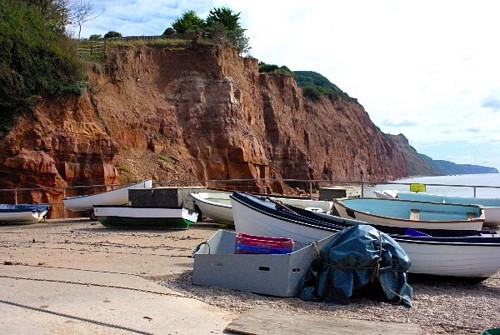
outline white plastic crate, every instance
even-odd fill
[[[313,260],[319,256],[318,252],[327,242],[331,237],[326,238],[316,242],[316,246],[312,244],[302,247],[296,245],[294,251],[288,254],[235,254],[236,233],[231,231],[219,230],[205,243],[201,245],[194,256],[193,283],[197,285],[213,286],[274,296],[289,297],[298,296],[299,282],[307,272]]]

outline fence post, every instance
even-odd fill
[[[63,218],[66,219],[66,209],[64,203],[62,203],[63,207]],[[66,188],[63,188],[63,200],[66,196],[65,194]]]
[[[17,190],[16,188],[14,192],[15,192],[15,205],[19,204],[18,203],[18,201],[17,194],[18,196]]]

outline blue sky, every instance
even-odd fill
[[[373,121],[383,132],[393,134],[403,133],[418,151],[435,159],[442,159],[459,163],[492,166],[500,170],[500,52],[498,13],[500,6],[496,0],[461,1],[447,0],[421,0],[417,1],[397,0],[290,0],[286,1],[240,0],[196,0],[192,1],[150,0],[93,0],[94,6],[101,14],[98,18],[83,25],[81,37],[117,31],[125,36],[138,35],[159,35],[186,11],[193,10],[204,19],[211,8],[226,6],[241,14],[241,24],[250,40],[251,50],[250,55],[269,64],[285,65],[294,70],[318,71],[363,105]]]

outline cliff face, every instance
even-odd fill
[[[426,156],[418,153],[409,143],[408,139],[402,134],[396,135],[388,135],[393,141],[404,155],[408,172],[410,176],[416,176],[421,175],[426,176],[430,176],[442,174],[442,172],[436,170],[432,165],[432,158]]]
[[[87,92],[79,98],[39,100],[32,115],[20,118],[15,128],[3,141],[0,152],[1,188],[43,187],[127,182],[132,179],[152,178],[158,181],[188,180],[265,179],[293,179],[378,180],[408,176],[404,157],[392,140],[374,125],[362,106],[351,100],[325,98],[315,103],[305,98],[292,76],[259,74],[257,60],[240,58],[233,49],[210,46],[200,46],[190,50],[163,50],[147,47],[122,47],[111,54],[105,64],[97,64],[88,70],[89,80]],[[48,190],[31,191],[28,201],[53,202],[71,194],[52,189]],[[264,192],[286,192],[290,185],[280,182],[256,181],[249,190]],[[242,188],[242,183],[236,183],[214,185]]]

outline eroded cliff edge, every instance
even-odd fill
[[[2,141],[0,187],[42,187],[117,183],[151,177],[157,181],[190,180],[263,179],[283,179],[378,180],[399,178],[409,175],[403,155],[391,138],[383,133],[373,124],[364,108],[354,100],[339,97],[323,98],[319,101],[307,100],[292,76],[275,74],[259,74],[257,59],[240,57],[234,49],[201,45],[193,49],[171,50],[144,46],[136,47],[121,47],[111,50],[105,62],[89,65],[87,92],[81,96],[68,99],[44,99],[37,102],[33,114],[20,118],[12,132]],[[55,190],[40,190],[31,192],[32,201],[43,202],[61,201],[63,193]],[[252,185],[255,191],[283,193],[289,185],[280,182],[258,181]],[[242,186],[236,183],[228,187]]]

